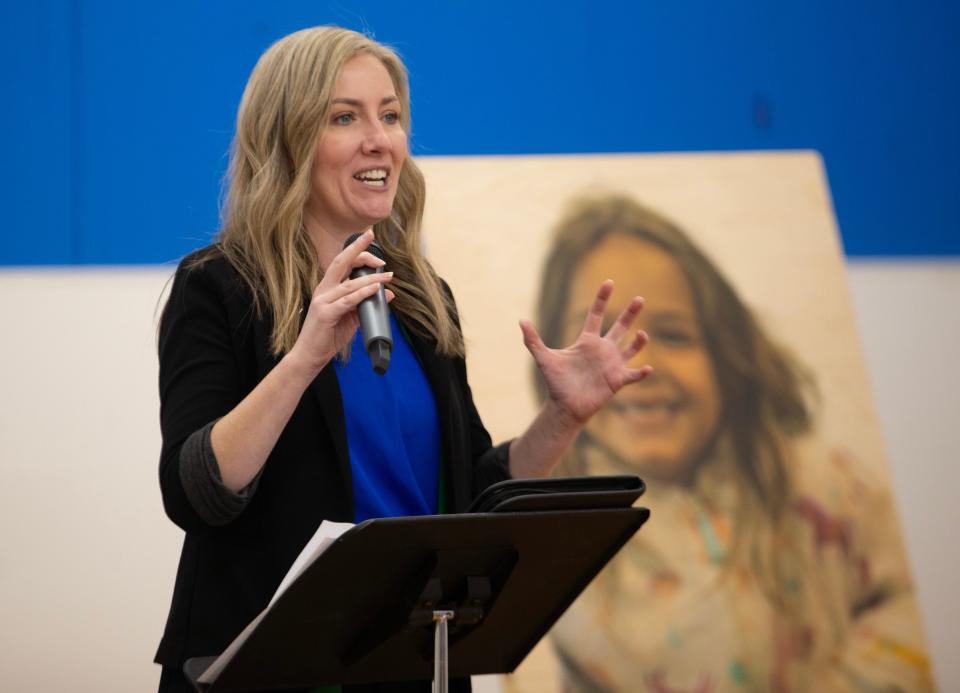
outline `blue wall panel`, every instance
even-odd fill
[[[72,185],[78,179],[72,134],[75,124],[71,89],[71,54],[74,49],[70,27],[70,17],[66,2],[39,1],[34,3],[5,3],[0,6],[0,69],[3,103],[0,113],[3,147],[2,165],[0,169],[0,199],[4,217],[0,234],[0,264],[69,264],[75,260],[74,207],[76,199]]]
[[[7,163],[0,175],[7,221],[0,247],[0,264],[107,264],[169,261],[208,241],[217,224],[217,204],[235,112],[246,77],[261,52],[278,37],[303,26],[330,22],[369,32],[398,48],[411,69],[415,154],[498,154],[814,148],[824,156],[848,255],[960,255],[960,78],[959,5],[936,0],[916,2],[792,2],[556,3],[551,6],[499,1],[486,3],[286,2],[273,4],[175,0],[162,5],[52,0],[3,7],[4,93],[14,95],[0,119],[8,136]]]

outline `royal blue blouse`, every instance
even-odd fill
[[[372,518],[436,514],[439,506],[440,434],[435,399],[422,368],[395,317],[391,312],[390,321],[394,344],[389,368],[384,375],[374,373],[359,330],[353,340],[349,359],[343,364],[338,357],[334,363],[342,397],[352,475],[356,523]]]

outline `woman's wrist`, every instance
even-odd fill
[[[510,473],[513,478],[523,478],[548,476],[581,430],[583,423],[559,403],[548,397],[526,431],[510,444]]]
[[[282,357],[280,362],[289,372],[293,378],[303,383],[304,389],[310,384],[323,369],[329,363],[330,359],[322,359],[312,358],[304,354],[295,346]]]
[[[576,416],[566,407],[552,397],[548,396],[545,400],[541,410],[542,416],[552,423],[552,427],[556,432],[571,433],[575,435],[586,422],[586,419],[580,419]]]

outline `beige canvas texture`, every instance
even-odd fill
[[[470,383],[480,412],[495,441],[519,435],[536,411],[529,354],[523,346],[517,319],[534,319],[542,265],[553,231],[573,199],[621,194],[659,213],[681,227],[718,268],[766,330],[814,373],[820,396],[813,410],[815,444],[849,461],[854,476],[882,489],[889,484],[881,437],[861,353],[844,271],[843,256],[823,164],[816,152],[784,152],[640,155],[418,158],[427,181],[428,196],[424,230],[426,253],[456,294],[466,337]],[[897,683],[911,690],[929,688],[929,670],[915,604],[909,597],[909,573],[902,561],[898,525],[892,504],[883,505],[884,544],[893,547],[894,579],[907,596],[898,608],[896,629],[914,634],[901,641],[885,639],[883,624],[863,624],[849,618],[838,624],[826,613],[820,626],[835,635],[820,638],[815,625],[806,645],[794,647],[778,635],[797,628],[770,626],[763,606],[736,605],[736,594],[713,594],[684,616],[630,592],[612,592],[618,601],[605,605],[594,600],[567,630],[612,629],[605,635],[565,638],[591,681],[579,683],[564,672],[547,640],[504,683],[509,691],[559,691],[563,675],[569,690],[684,690],[857,689],[858,685]],[[666,663],[630,667],[631,648],[646,637],[670,640],[703,630],[698,620],[720,623],[703,643],[692,634],[681,655],[651,640],[651,650]],[[668,505],[641,531],[644,541],[684,543],[667,517],[682,523],[684,509]],[[841,534],[847,520],[817,519],[815,551],[834,551],[826,561],[849,562],[852,549],[843,541],[830,548],[830,528]],[[745,644],[728,652],[710,642],[736,639],[746,623],[772,629],[768,645]],[[853,653],[846,634],[863,631],[876,636]],[[834,597],[856,589],[846,584],[824,588]],[[678,617],[688,628],[675,632],[666,621]],[[619,615],[607,623],[604,609],[615,609]]]

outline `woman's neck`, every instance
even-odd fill
[[[332,261],[342,250],[346,239],[352,234],[365,231],[366,229],[357,230],[353,229],[345,230],[336,229],[329,224],[323,224],[308,212],[304,211],[304,227],[315,249],[320,267],[325,271]]]

